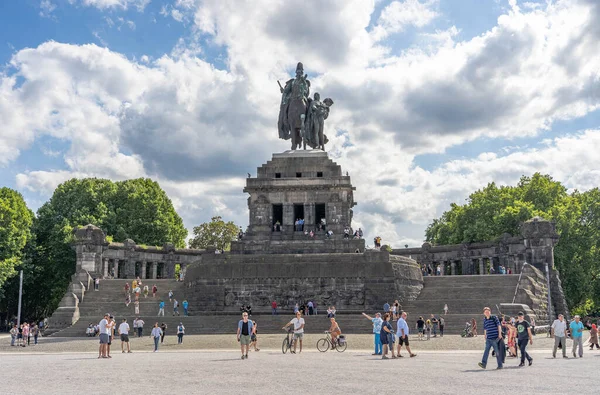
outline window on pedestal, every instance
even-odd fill
[[[317,176],[318,178],[322,178],[323,176],[323,172],[317,172]]]
[[[304,204],[294,204],[294,221],[296,221],[298,219],[304,219]]]
[[[325,220],[326,216],[326,213],[325,204],[317,204],[319,203],[315,204],[315,224],[318,225],[322,223],[322,220]]]
[[[297,172],[296,175],[297,178],[301,178],[302,177],[302,173],[301,172]]]
[[[275,173],[275,178],[281,178],[281,173]]]
[[[273,210],[272,214],[273,222],[273,231],[280,231],[282,222],[283,222],[283,205],[281,204],[275,204],[272,206]]]

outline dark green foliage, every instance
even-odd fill
[[[471,194],[464,205],[452,204],[450,209],[429,225],[426,231],[426,240],[435,244],[456,244],[466,242],[478,242],[495,239],[505,233],[517,235],[521,223],[535,216],[539,216],[555,222],[560,238],[555,248],[555,264],[560,272],[564,291],[569,305],[574,311],[584,313],[600,308],[600,284],[598,280],[600,272],[600,191],[596,188],[584,193],[574,192],[569,194],[564,186],[547,175],[537,173],[530,177],[522,177],[516,186],[497,186],[493,183]]]
[[[149,179],[136,179],[118,182],[103,179],[89,178],[87,179],[72,179],[58,186],[50,200],[40,207],[33,225],[35,240],[27,249],[27,262],[24,266],[25,273],[24,290],[24,318],[39,318],[50,314],[56,309],[75,271],[75,254],[70,244],[73,240],[73,230],[80,226],[93,224],[101,228],[117,243],[129,238],[140,244],[159,245],[168,241],[179,247],[184,247],[187,232],[180,217],[175,211],[169,198],[156,182]],[[6,302],[12,311],[15,302],[9,298]],[[14,284],[7,284],[11,291],[11,298],[14,298]]]
[[[218,249],[227,251],[230,249],[231,241],[235,240],[239,231],[239,227],[231,221],[227,222],[223,221],[220,216],[211,217],[211,222],[201,224],[193,228],[194,238],[189,241],[190,248],[204,249],[210,246],[214,246]]]

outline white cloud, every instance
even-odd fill
[[[237,222],[246,223],[246,200],[241,191],[244,175],[268,160],[271,153],[287,149],[290,143],[277,140],[276,122],[280,96],[275,80],[288,78],[297,61],[303,61],[314,90],[336,101],[326,125],[331,156],[349,172],[357,189],[356,225],[363,227],[371,239],[377,233],[395,246],[414,243],[422,235],[425,225],[453,202],[460,202],[472,191],[490,182],[513,183],[522,175],[539,171],[553,175],[570,187],[584,189],[600,183],[593,153],[598,152],[598,130],[551,140],[536,149],[507,143],[503,140],[542,134],[557,120],[567,120],[587,115],[600,105],[600,47],[599,8],[591,1],[564,0],[533,9],[512,7],[493,29],[468,41],[456,41],[458,29],[421,33],[428,45],[394,54],[388,42],[373,39],[378,26],[386,26],[386,35],[409,25],[424,26],[437,16],[436,3],[421,1],[433,14],[398,11],[399,2],[392,2],[376,20],[375,30],[369,30],[375,7],[373,2],[340,0],[328,2],[311,0],[291,13],[287,2],[215,0],[197,2],[181,0],[163,9],[166,17],[175,10],[194,20],[193,32],[226,52],[226,70],[219,70],[205,60],[198,40],[181,40],[170,55],[135,62],[115,52],[92,45],[81,46],[47,42],[38,47],[17,51],[10,62],[13,73],[0,75],[0,116],[4,127],[0,139],[0,165],[9,163],[44,134],[70,142],[70,147],[64,154],[66,170],[36,169],[18,175],[19,187],[46,191],[70,176],[92,175],[117,179],[147,175],[160,180],[190,227],[218,212],[230,214]],[[414,165],[416,154],[441,153],[450,146],[484,137],[501,141],[497,152],[473,153],[474,158],[447,161],[431,172]],[[402,6],[417,9],[416,1],[404,1]]]
[[[142,12],[151,0],[68,0],[72,4],[82,4],[80,5],[95,7],[101,10],[109,9],[114,8],[121,9],[125,10],[131,7],[135,7],[138,11]]]
[[[39,15],[42,17],[48,17],[48,18],[52,16],[52,12],[56,9],[57,6],[49,0],[42,0],[40,4],[40,10]]]
[[[403,1],[393,1],[383,9],[378,19],[377,24],[373,32],[373,37],[375,41],[379,41],[385,38],[391,34],[403,31],[407,26],[424,27],[430,23],[440,15],[435,9],[439,0],[429,0],[425,1],[415,0],[405,0]]]

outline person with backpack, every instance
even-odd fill
[[[183,340],[183,337],[185,333],[185,328],[182,323],[183,322],[180,322],[177,328],[177,330],[178,344],[182,344]]]
[[[502,338],[502,330],[501,325],[497,317],[491,315],[491,309],[488,307],[484,307],[484,318],[483,322],[484,334],[486,341],[484,352],[482,360],[478,365],[483,369],[486,369],[490,349],[494,350],[496,357],[498,366],[497,369],[503,369],[502,357],[499,351],[498,343]]]

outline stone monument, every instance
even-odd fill
[[[286,82],[284,87],[278,82],[282,96],[278,121],[278,126],[279,138],[287,140],[292,139],[292,144],[291,149],[294,150],[301,147],[302,143],[305,150],[307,149],[307,144],[310,148],[325,150],[325,145],[328,140],[324,132],[324,121],[328,117],[330,109],[334,102],[330,97],[320,101],[320,95],[317,91],[311,100],[310,95],[310,82],[307,75],[304,73],[303,64],[299,62],[296,68],[296,76]]]

